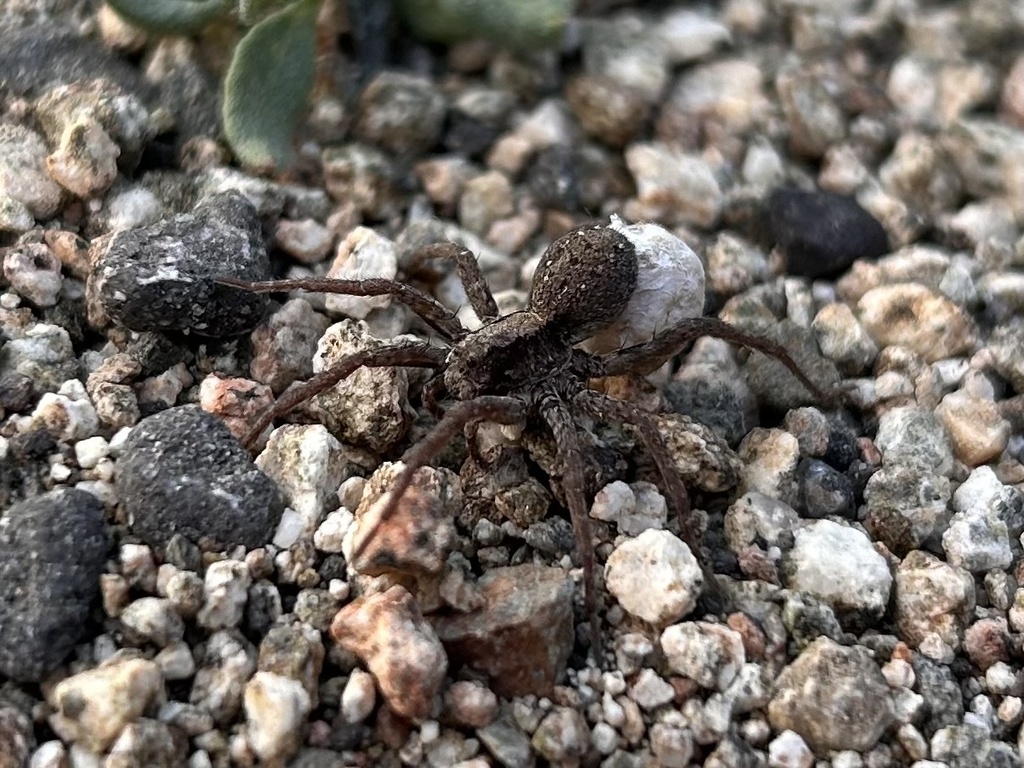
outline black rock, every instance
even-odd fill
[[[164,548],[177,533],[207,549],[220,550],[239,544],[249,549],[267,544],[276,529],[284,508],[284,501],[275,483],[254,465],[249,456],[220,419],[194,406],[183,406],[166,410],[144,419],[132,431],[117,462],[117,491],[132,531],[154,547]]]
[[[242,334],[258,325],[270,303],[268,297],[214,283],[213,277],[225,276],[258,281],[268,277],[269,263],[256,210],[246,198],[232,191],[214,195],[187,214],[180,214],[153,225],[114,233],[97,255],[89,281],[88,292],[112,319],[134,331],[184,331],[215,338]]]
[[[845,271],[855,260],[876,258],[890,251],[887,234],[879,222],[850,196],[818,191],[812,192],[784,188],[775,190],[769,197],[767,208],[770,228],[776,242],[786,256],[786,270],[790,274],[814,278],[836,276]]]
[[[798,467],[797,474],[801,516],[808,518],[819,519],[832,516],[852,518],[855,511],[853,487],[848,477],[822,461],[814,459],[802,459]]]
[[[15,412],[22,412],[27,410],[33,405],[35,398],[35,384],[32,378],[15,371],[0,376],[0,410]]]
[[[39,682],[60,665],[83,636],[91,606],[99,595],[99,576],[103,572],[110,545],[110,535],[102,502],[92,494],[73,489],[60,489],[14,504],[0,518],[0,673],[21,682]]]
[[[554,145],[538,153],[526,174],[526,184],[541,207],[554,208],[565,211],[574,212],[580,210],[580,184],[577,170],[579,163],[574,148],[561,145]]]
[[[450,152],[463,155],[472,159],[482,158],[487,152],[500,134],[499,128],[459,111],[454,111],[449,118],[443,141],[445,148]]]

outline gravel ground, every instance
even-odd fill
[[[7,0],[0,20],[0,767],[413,766],[710,766],[714,768],[1010,768],[1024,756],[1024,568],[1024,6],[1018,1],[727,0],[718,4],[593,2],[572,21],[560,49],[518,55],[476,41],[443,48],[397,39],[392,59],[360,85],[339,53],[336,90],[316,98],[291,175],[272,182],[237,169],[217,136],[219,40],[149,39],[89,1]],[[248,294],[211,282],[213,276],[395,277],[418,285],[477,327],[460,282],[447,265],[412,263],[418,245],[453,238],[474,252],[503,312],[522,308],[543,249],[572,226],[613,216],[661,224],[694,248],[706,270],[705,312],[782,342],[815,381],[837,386],[842,405],[817,404],[780,365],[707,338],[645,379],[604,380],[604,390],[652,411],[692,497],[706,552],[730,606],[717,614],[700,596],[702,575],[633,433],[614,424],[580,423],[595,499],[590,513],[599,568],[603,654],[592,658],[581,567],[547,436],[482,428],[473,452],[459,439],[415,478],[410,503],[377,532],[384,550],[351,559],[352,541],[398,470],[392,462],[434,424],[420,398],[426,376],[414,368],[361,370],[263,436],[255,463],[237,439],[275,397],[343,355],[429,330],[390,298]]]

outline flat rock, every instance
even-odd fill
[[[247,280],[266,279],[269,265],[256,208],[237,191],[214,195],[187,214],[179,214],[146,227],[118,231],[93,243],[92,267],[88,283],[90,314],[95,320],[106,316],[134,331],[184,331],[217,338],[239,334],[257,327],[270,300],[265,296],[214,283],[213,278],[223,276]]]
[[[436,715],[440,708],[440,693],[448,665],[445,651],[432,626],[423,617],[412,596],[403,586],[393,586],[385,592],[358,598],[340,610],[331,624],[330,635],[337,644],[362,659],[376,681],[382,696],[392,710],[401,716],[418,722]]]
[[[166,410],[145,419],[134,428],[125,445],[116,465],[116,485],[125,514],[133,531],[154,547],[163,547],[178,533],[198,544],[218,550],[239,544],[251,549],[266,544],[274,534],[284,508],[284,502],[275,483],[256,467],[222,421],[194,406],[183,406]]]
[[[80,490],[60,489],[14,504],[0,518],[0,628],[0,673],[18,681],[38,682],[61,663],[82,637],[92,604],[99,595],[99,577],[105,566],[110,540],[103,504],[97,497]]]
[[[886,285],[871,289],[861,297],[857,307],[860,319],[868,333],[879,346],[904,346],[921,355],[928,363],[966,353],[972,350],[977,338],[977,329],[973,320],[961,307],[930,288],[916,283],[903,283],[895,285]]]
[[[431,617],[432,621],[453,662],[463,663],[489,676],[491,689],[500,696],[547,695],[559,680],[564,670],[573,644],[572,584],[562,569],[531,564],[491,569],[477,583],[484,603],[480,609],[467,614]]]
[[[768,707],[769,722],[776,731],[792,730],[799,734],[818,755],[824,755],[830,750],[850,749],[865,753],[873,747],[893,720],[893,704],[888,684],[868,651],[863,648],[841,646],[826,638],[820,638],[808,646],[794,661],[783,670],[775,684],[775,693]]]

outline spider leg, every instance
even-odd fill
[[[475,399],[456,402],[427,435],[406,451],[402,458],[404,466],[388,490],[384,506],[377,516],[377,526],[387,520],[396,509],[404,492],[410,487],[416,470],[426,465],[442,452],[447,443],[456,437],[465,426],[474,421],[487,420],[505,424],[514,424],[525,418],[527,413],[526,405],[519,398],[500,396],[482,396]],[[362,536],[353,548],[351,562],[356,562],[372,538],[372,530]]]
[[[479,319],[485,323],[499,317],[499,311],[492,293],[481,271],[475,255],[468,249],[454,242],[442,242],[426,245],[416,250],[411,258],[412,264],[418,264],[431,259],[444,259],[453,261],[471,306]]]
[[[688,492],[680,477],[669,452],[656,425],[647,413],[624,401],[590,390],[584,390],[576,395],[574,403],[598,419],[629,424],[636,428],[665,485],[668,508],[676,514],[682,537],[700,563],[704,575],[705,591],[719,602],[724,602],[714,573],[702,555],[700,532],[696,528],[692,519]]]
[[[600,663],[602,654],[598,612],[594,549],[585,495],[585,483],[579,439],[573,419],[562,401],[553,395],[548,395],[540,401],[540,414],[552,431],[557,449],[558,460],[562,473],[562,484],[584,571],[585,602],[590,624],[591,642],[595,661]]]
[[[413,287],[397,281],[383,278],[374,278],[359,280],[346,280],[327,278],[304,278],[251,282],[229,277],[213,278],[217,283],[256,293],[265,293],[297,290],[358,296],[389,296],[407,306],[436,331],[449,340],[456,340],[465,335],[466,331],[454,314],[432,297]]]
[[[243,446],[251,448],[266,428],[275,420],[315,396],[329,389],[361,367],[420,367],[437,368],[443,365],[449,350],[422,342],[405,342],[356,352],[338,361],[325,370],[315,375],[310,379],[285,391],[274,404],[260,415],[242,440]]]
[[[717,318],[709,317],[689,318],[673,327],[660,332],[650,341],[612,352],[598,358],[603,368],[602,376],[649,373],[657,368],[687,344],[703,336],[718,338],[759,352],[780,362],[821,402],[828,402],[831,398],[821,391],[804,373],[785,348],[771,339],[739,329]]]
[[[422,403],[426,407],[428,411],[435,419],[440,420],[444,414],[444,409],[441,407],[440,402],[448,392],[444,382],[443,376],[439,374],[435,374],[423,387],[421,394]]]

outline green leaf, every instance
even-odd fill
[[[199,30],[227,10],[231,0],[106,0],[108,5],[119,15],[129,22],[145,30],[167,34],[186,34]]]
[[[275,10],[289,4],[284,0],[237,0],[237,5],[236,9],[241,23],[246,26],[252,26]]]
[[[398,9],[411,30],[422,39],[449,43],[472,37],[481,37],[506,47],[526,50],[553,45],[559,40],[566,23],[575,8],[575,0],[399,0]]]
[[[251,29],[237,45],[225,81],[223,116],[227,140],[243,164],[267,170],[285,164],[293,158],[292,137],[298,120],[304,113],[315,77],[316,21],[320,0],[299,0],[290,6],[267,17]]]

